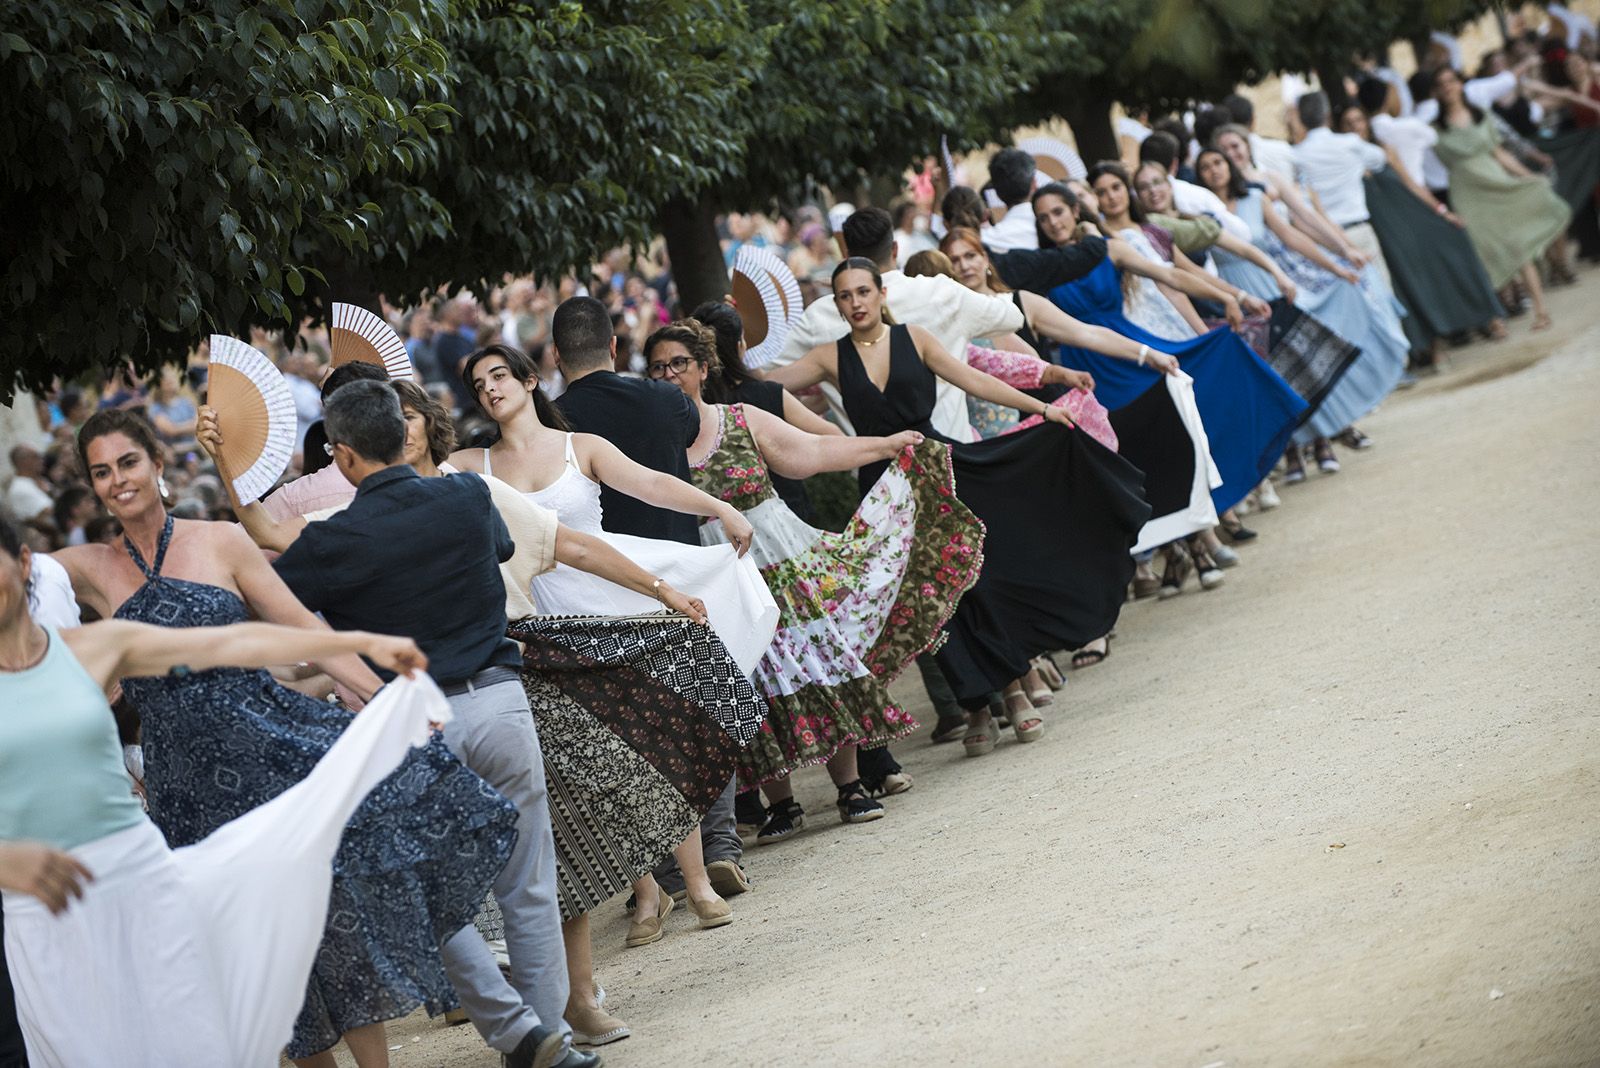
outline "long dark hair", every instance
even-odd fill
[[[1058,182],[1051,182],[1034,190],[1030,202],[1037,216],[1037,206],[1040,199],[1045,196],[1055,196],[1062,199],[1075,216],[1079,216],[1080,208],[1079,198],[1065,184]],[[1043,229],[1036,219],[1036,231],[1040,249],[1056,248],[1055,242],[1048,238]]]
[[[718,359],[716,369],[705,379],[703,391],[706,399],[713,404],[732,404],[739,400],[738,389],[756,379],[744,366],[739,353],[739,346],[743,336],[743,323],[735,307],[723,301],[709,301],[696,306],[690,317],[714,333]]]
[[[1089,170],[1085,180],[1092,189],[1099,177],[1110,175],[1118,180],[1123,184],[1128,204],[1128,212],[1132,222],[1141,226],[1147,222],[1143,208],[1134,192],[1132,181],[1125,166],[1119,161],[1108,160],[1099,162]]]
[[[1434,124],[1441,132],[1449,130],[1449,126],[1443,102],[1438,100],[1438,82],[1441,76],[1447,72],[1452,74],[1464,85],[1465,79],[1461,72],[1447,65],[1435,70],[1429,78],[1429,94],[1439,105]],[[1468,110],[1475,125],[1482,122],[1485,116],[1485,112],[1463,96],[1463,103]]]
[[[1227,155],[1217,148],[1208,148],[1201,151],[1195,161],[1197,176],[1201,159],[1209,155],[1216,155],[1221,159],[1227,168],[1229,176],[1225,191],[1228,196],[1237,199],[1241,199],[1249,195],[1249,186],[1242,174]]]
[[[477,400],[477,393],[472,384],[472,374],[475,364],[486,358],[499,357],[504,361],[512,375],[525,385],[531,382],[535,384],[532,394],[536,415],[544,426],[567,432],[571,427],[539,385],[538,369],[531,357],[517,347],[496,343],[479,349],[468,356],[463,365],[461,375],[463,383],[485,416],[490,415]]]

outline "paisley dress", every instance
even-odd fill
[[[780,609],[778,633],[752,675],[757,688],[766,698],[770,709],[755,739],[740,752],[739,778],[746,788],[781,779],[801,767],[824,762],[845,746],[880,747],[915,730],[916,721],[891,699],[886,686],[911,659],[934,644],[962,595],[976,580],[982,558],[983,526],[954,496],[948,449],[931,441],[903,452],[872,487],[842,534],[820,530],[802,522],[774,491],[765,461],[746,422],[744,405],[716,406],[719,433],[707,457],[691,465],[694,485],[740,510],[756,531],[750,552]],[[707,545],[727,542],[721,524],[712,519],[701,526],[701,541]]]
[[[515,810],[502,796],[457,760],[436,735],[369,794],[348,824],[335,861],[333,887],[324,933],[287,1055],[300,1059],[329,1048],[352,1028],[406,1016],[420,1005],[437,1014],[458,1004],[439,957],[437,944],[470,922],[515,842]],[[123,680],[123,692],[141,717],[149,815],[174,849],[199,842],[218,827],[264,804],[306,777],[350,722],[350,712],[280,686],[265,670],[216,669]],[[148,579],[116,612],[115,617],[169,627],[221,626],[248,620],[246,605],[236,593],[213,585],[167,578],[160,574],[174,526],[170,516],[150,565],[127,538],[123,545]]]

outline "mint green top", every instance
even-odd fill
[[[146,818],[125,771],[115,722],[105,696],[52,627],[47,629],[48,649],[40,664],[18,673],[0,673],[0,840],[34,840],[62,849],[70,849],[137,824]]]

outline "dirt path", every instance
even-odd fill
[[[598,974],[635,1037],[604,1049],[607,1065],[1267,1065],[1572,1065],[1600,1063],[1600,669],[1600,491],[1600,365],[1599,274],[1555,295],[1556,332],[1531,338],[1519,319],[1512,342],[1458,351],[1451,371],[1393,399],[1364,425],[1377,448],[1345,457],[1345,473],[1283,490],[1284,508],[1247,520],[1262,533],[1221,591],[1129,606],[1107,664],[1073,677],[1050,715],[1046,740],[971,761],[920,736],[897,749],[919,784],[877,824],[845,829],[834,820],[825,776],[802,775],[798,793],[815,823],[800,838],[747,856],[758,890],[734,900],[735,924],[703,934],[680,911],[658,945],[621,951],[626,919],[616,903],[597,912]],[[392,1030],[396,1068],[495,1066],[469,1027],[447,1030],[414,1018]],[[919,713],[927,708],[914,672],[896,689]]]

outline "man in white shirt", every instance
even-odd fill
[[[1031,201],[1036,181],[1036,162],[1030,154],[1018,148],[1004,148],[990,160],[990,185],[1007,209],[1004,218],[985,229],[983,236],[985,245],[996,252],[1038,248],[1037,228]]]
[[[970,339],[1013,332],[1024,326],[1023,314],[1010,297],[982,295],[945,276],[909,277],[895,267],[896,253],[892,222],[887,212],[877,208],[865,208],[848,217],[841,228],[846,254],[871,259],[881,270],[887,295],[886,306],[897,323],[924,326],[953,357],[964,360]],[[794,324],[774,364],[780,367],[794,362],[816,346],[835,342],[851,331],[828,294],[813,302]],[[968,421],[966,393],[940,379],[937,384],[936,401],[931,421],[936,430],[958,442],[978,440]],[[820,387],[838,423],[853,434],[838,392],[826,383]]]
[[[1381,144],[1393,150],[1406,174],[1420,185],[1425,185],[1424,157],[1437,141],[1437,131],[1429,124],[1413,117],[1403,117],[1398,94],[1392,82],[1376,77],[1370,77],[1362,81],[1358,89],[1358,102],[1367,115],[1373,134]]]
[[[1241,94],[1234,94],[1225,98],[1221,105],[1232,117],[1233,122],[1246,128],[1249,132],[1249,144],[1252,158],[1257,166],[1265,170],[1280,174],[1292,181],[1294,177],[1294,162],[1291,145],[1283,140],[1264,137],[1256,133],[1254,124],[1255,110],[1253,103]]]
[[[1387,163],[1387,156],[1380,147],[1353,134],[1335,133],[1328,127],[1330,107],[1327,95],[1320,91],[1303,94],[1297,103],[1297,112],[1307,134],[1293,149],[1298,180],[1315,193],[1325,214],[1344,230],[1351,244],[1369,256],[1387,286],[1392,284],[1375,230],[1371,227],[1363,180],[1367,172],[1381,170]]]
[[[9,458],[14,474],[5,494],[6,509],[17,522],[26,525],[49,524],[53,507],[53,500],[44,481],[44,460],[39,451],[31,445],[19,444],[12,448]]]

